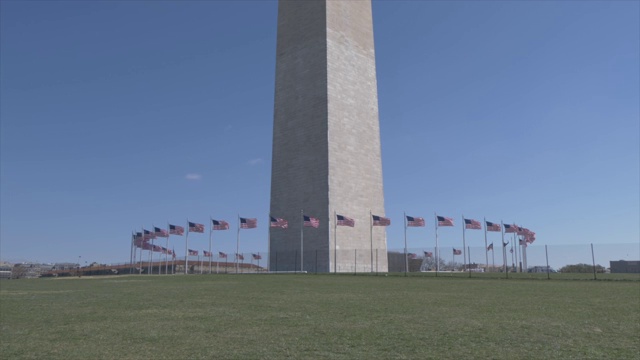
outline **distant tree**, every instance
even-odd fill
[[[454,261],[450,261],[446,263],[445,269],[451,271],[462,270],[463,268],[463,263]]]
[[[426,269],[426,270],[435,271],[436,269],[436,262],[435,258],[433,256],[429,257],[426,257],[426,260],[424,261]],[[441,257],[439,260],[439,269],[441,270],[445,270],[446,266],[447,266],[445,262]],[[421,265],[424,258],[424,257],[420,259]]]
[[[15,264],[13,268],[12,269],[11,278],[14,279],[18,279],[25,278],[29,272],[29,268],[23,264]]]
[[[561,268],[559,271],[563,273],[592,273],[593,271],[593,265],[589,264],[579,263],[581,264],[577,264],[567,265]],[[601,265],[597,265],[595,266],[597,274],[598,273],[604,273],[606,269],[602,266]]]

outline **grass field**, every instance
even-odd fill
[[[0,282],[0,357],[4,359],[36,358],[41,359],[228,359],[278,359],[287,358],[364,359],[368,358],[395,359],[638,359],[640,355],[640,281],[562,281],[441,277],[294,275],[252,275],[144,276],[15,280]]]

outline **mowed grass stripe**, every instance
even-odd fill
[[[3,358],[95,359],[134,358],[172,359],[225,358],[275,359],[290,358],[453,358],[636,359],[640,351],[640,283],[632,281],[542,281],[433,277],[294,275],[204,275],[200,276],[126,276],[102,278],[21,280],[1,282],[0,299],[2,339],[0,353]]]

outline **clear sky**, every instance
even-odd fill
[[[0,2],[0,156],[0,254],[1,260],[54,262],[69,261],[127,262],[132,230],[192,222],[207,223],[210,216],[236,224],[238,216],[259,218],[259,229],[242,231],[240,249],[244,252],[266,251],[269,202],[277,14],[276,1],[54,1],[4,1]],[[455,246],[461,239],[460,217],[520,224],[538,233],[535,245],[640,243],[640,2],[633,1],[373,1],[386,215],[393,220],[387,231],[389,248],[403,248],[402,213],[428,218],[426,229],[410,229],[409,247],[434,245],[433,212],[456,219],[458,227],[442,229],[441,246]],[[235,252],[236,231],[214,233],[214,251]],[[189,248],[207,249],[208,234],[192,234]],[[184,240],[173,236],[170,246],[184,256]],[[481,232],[475,232],[466,239],[474,245],[483,244]]]

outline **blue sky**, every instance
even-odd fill
[[[236,224],[237,215],[259,218],[259,229],[241,232],[241,252],[266,251],[273,111],[277,6],[276,1],[130,1],[76,2],[2,1],[0,17],[0,197],[0,255],[3,260],[76,261],[79,256],[93,262],[128,261],[130,231],[191,221],[206,223],[210,216]],[[373,1],[386,212],[393,222],[387,232],[389,249],[403,247],[402,213],[429,218],[427,229],[411,229],[409,247],[434,246],[433,213],[455,218],[459,226],[441,230],[440,246],[455,246],[461,241],[460,217],[513,222],[537,231],[537,245],[640,243],[640,2],[628,1]],[[236,231],[214,233],[214,251],[235,252]],[[194,234],[189,240],[191,249],[207,249],[208,236]],[[183,256],[184,241],[173,236],[170,246]],[[474,245],[484,245],[479,231],[467,238]]]

